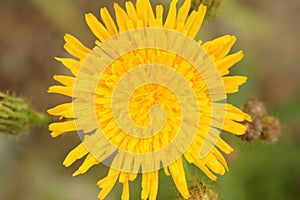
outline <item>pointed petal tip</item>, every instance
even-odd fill
[[[188,193],[182,196],[186,199],[190,199],[191,198],[190,193]]]
[[[53,75],[53,79],[57,81],[57,79],[61,76],[59,75]]]
[[[85,17],[86,22],[89,18],[94,17],[96,17],[91,13],[87,13],[86,12]]]
[[[72,177],[74,177],[82,174],[80,170],[75,171],[72,175]]]
[[[118,8],[119,6],[120,5],[116,2],[114,2],[113,5],[114,9]]]
[[[58,136],[62,134],[58,132],[54,132],[54,131],[50,134],[52,138],[58,137]]]
[[[53,88],[57,87],[54,85],[55,86],[50,86],[47,91],[49,93],[55,93],[53,90]]]
[[[76,160],[76,158],[72,157],[69,155],[67,155],[67,156],[63,162],[64,167],[68,167],[72,165]]]
[[[244,52],[245,51],[241,50],[236,53],[239,57],[238,61],[239,60],[241,60],[245,55],[244,56]]]
[[[66,41],[74,36],[70,35],[72,34],[66,33],[64,35],[64,40]]]
[[[55,115],[54,111],[53,113],[54,108],[50,108],[47,110],[45,111],[50,115]]]
[[[200,4],[198,11],[201,10],[203,12],[205,13],[203,14],[206,14],[207,8],[207,6],[203,4]]]
[[[71,163],[64,161],[63,164],[64,167],[68,167],[71,166]]]
[[[252,122],[253,121],[251,116],[249,114],[245,113],[244,112],[245,118],[248,122]]]

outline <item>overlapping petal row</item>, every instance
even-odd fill
[[[216,174],[223,175],[228,168],[226,161],[221,152],[228,154],[234,150],[220,137],[216,137],[216,144],[205,157],[199,157],[199,153],[205,141],[212,120],[218,120],[212,114],[212,103],[210,97],[210,91],[203,78],[192,65],[181,57],[173,53],[159,49],[146,49],[133,51],[118,58],[105,70],[96,86],[95,94],[89,93],[87,88],[83,96],[95,95],[94,107],[98,123],[104,131],[106,138],[115,146],[130,152],[143,153],[156,151],[170,143],[175,136],[179,126],[181,108],[176,95],[168,88],[153,84],[144,85],[134,92],[130,100],[129,108],[132,119],[138,124],[142,126],[149,123],[149,109],[155,104],[161,104],[166,111],[166,123],[159,133],[149,138],[139,138],[128,135],[123,131],[117,128],[111,110],[111,100],[114,88],[122,76],[137,66],[150,63],[158,63],[174,69],[188,81],[195,92],[201,114],[198,128],[192,143],[180,158],[163,168],[165,174],[172,177],[177,188],[183,197],[189,199],[189,195],[183,165],[183,158],[200,168],[210,179],[216,180]],[[188,16],[191,0],[186,0],[177,12],[176,8],[177,0],[171,2],[167,17],[163,21],[163,6],[157,5],[153,11],[149,0],[137,0],[136,5],[131,2],[126,2],[124,11],[118,4],[114,4],[116,24],[106,8],[101,8],[100,14],[103,24],[92,14],[86,14],[86,21],[90,29],[98,39],[95,43],[96,47],[110,38],[120,33],[140,28],[153,27],[174,30],[188,37],[193,39],[199,31],[205,15],[206,7],[202,5]],[[66,34],[65,39],[65,48],[74,58],[55,58],[61,62],[72,72],[73,76],[57,75],[53,78],[62,84],[49,87],[49,92],[61,94],[75,98],[79,103],[70,102],[62,104],[48,110],[50,114],[64,118],[69,120],[51,124],[49,128],[53,137],[69,132],[77,130],[76,120],[80,120],[89,124],[89,113],[84,114],[85,107],[73,109],[73,105],[84,105],[85,98],[74,97],[74,89],[82,66],[87,60],[90,55],[95,53],[95,49],[89,49],[73,36]],[[214,63],[223,81],[224,89],[227,94],[238,92],[239,86],[246,82],[246,77],[238,76],[228,76],[231,67],[242,59],[243,55],[241,51],[232,54],[228,54],[237,39],[233,36],[227,35],[205,43],[198,41]],[[84,162],[74,174],[74,176],[85,173],[89,168],[101,162],[116,151],[116,149],[106,147],[98,133],[90,136],[86,135],[84,142],[80,144],[69,153],[64,162],[64,166],[69,166],[79,159],[85,157]],[[104,199],[117,181],[123,184],[122,200],[129,199],[129,182],[136,180],[137,172],[125,172],[111,167],[107,176],[97,183],[100,188],[99,199]],[[227,103],[224,107],[225,116],[224,123],[215,128],[224,130],[237,135],[242,135],[245,131],[246,127],[238,123],[245,120],[252,121],[249,116],[236,107]],[[141,199],[156,199],[158,190],[158,170],[149,172],[142,172],[142,190]],[[74,110],[82,109],[83,113],[81,117],[75,116]],[[86,144],[93,147],[93,154]],[[86,133],[92,131],[93,125],[91,125],[91,131],[87,127]],[[95,82],[87,82],[87,87]],[[95,66],[92,70],[97,70]]]

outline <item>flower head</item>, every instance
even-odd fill
[[[141,199],[156,199],[158,188],[158,171],[162,168],[167,176],[171,176],[179,192],[186,199],[190,197],[183,167],[183,158],[197,166],[212,180],[216,180],[216,174],[224,174],[228,167],[220,151],[229,154],[233,149],[219,137],[222,129],[237,135],[244,134],[246,127],[238,122],[246,120],[251,121],[250,117],[234,106],[226,103],[226,94],[238,92],[238,87],[246,81],[246,77],[238,76],[228,76],[230,67],[243,58],[242,51],[227,55],[237,38],[227,35],[202,44],[193,40],[199,31],[205,15],[206,7],[202,5],[188,16],[191,1],[187,0],[177,12],[176,6],[177,0],[172,0],[166,20],[163,20],[163,6],[157,5],[154,12],[149,0],[137,0],[136,5],[126,1],[125,10],[115,3],[116,24],[106,8],[100,9],[101,22],[92,14],[86,14],[86,22],[97,38],[94,49],[87,48],[77,39],[69,34],[65,35],[65,49],[75,58],[57,58],[72,72],[73,76],[57,75],[53,78],[63,85],[49,87],[49,92],[61,94],[74,98],[72,102],[59,105],[47,111],[51,114],[62,117],[70,120],[51,124],[49,128],[53,137],[72,131],[79,131],[83,141],[67,155],[63,165],[69,166],[77,160],[86,157],[82,165],[73,175],[83,174],[92,166],[101,163],[110,167],[108,175],[97,183],[100,188],[99,199],[104,199],[118,180],[123,184],[122,200],[129,199],[129,182],[135,180],[138,173],[142,174],[142,190]]]

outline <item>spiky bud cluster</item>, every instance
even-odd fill
[[[47,118],[41,114],[36,112],[31,109],[29,105],[24,99],[0,92],[0,133],[10,136],[15,136],[19,135],[23,132],[29,124],[42,124],[42,123],[46,124],[50,123],[51,120]]]
[[[27,103],[25,103],[23,99],[7,95],[9,94],[0,93],[0,129],[1,133],[4,133],[10,135],[15,136],[19,134],[23,131],[29,120],[28,117],[29,107]]]
[[[268,143],[273,143],[277,141],[279,137],[281,130],[280,121],[276,118],[267,114],[267,111],[263,103],[257,99],[248,99],[245,104],[243,110],[245,113],[249,114],[252,118],[252,122],[250,122],[246,121],[242,122],[247,128],[246,132],[244,135],[240,136],[241,139],[245,141],[251,141],[255,140],[259,138],[264,141]]]
[[[217,16],[216,15],[219,9],[221,4],[221,0],[192,0],[191,3],[191,11],[193,10],[197,10],[200,4],[204,4],[207,8],[207,12],[206,16],[211,17]]]
[[[209,185],[202,181],[195,181],[195,180],[191,182],[191,186],[189,187],[189,191],[191,196],[189,200],[220,200],[219,194]],[[176,199],[181,200],[185,199],[183,198],[178,195]]]

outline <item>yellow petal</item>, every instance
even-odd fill
[[[189,147],[189,148],[184,154],[185,159],[189,162],[187,163],[191,163],[195,160],[194,159],[191,155],[191,150],[190,152],[191,147]]]
[[[226,143],[222,138],[219,138],[216,144],[217,147],[222,151],[227,154],[229,154],[233,152],[233,148]]]
[[[68,167],[73,164],[76,160],[80,159],[87,154],[88,154],[88,151],[83,143],[80,144],[70,152],[69,153],[66,157],[63,163],[64,166],[67,167]]]
[[[127,30],[126,25],[126,21],[128,21],[129,20],[127,15],[125,11],[116,3],[114,3],[114,7],[116,16],[117,23],[119,28],[119,32],[123,32]]]
[[[213,40],[205,42],[202,46],[210,55],[213,51],[215,51],[219,49],[230,40],[232,36],[228,35],[224,35],[224,36],[219,37]]]
[[[164,167],[163,169],[166,176],[170,176],[169,170],[168,167]]]
[[[225,169],[223,165],[216,159],[214,155],[210,152],[205,158],[206,162],[206,164],[213,172],[217,174],[224,175],[225,171]]]
[[[214,147],[213,151],[212,151],[217,160],[221,163],[222,163],[223,167],[224,166],[227,171],[229,170],[226,160],[222,154],[215,148]]]
[[[250,121],[248,122],[252,122],[252,119],[250,115],[246,113],[243,113],[245,118],[245,120]]]
[[[191,0],[185,0],[183,4],[180,9],[179,8],[178,15],[176,21],[176,28],[177,28],[180,22],[184,24],[186,20],[186,18],[189,12],[191,5]]]
[[[216,61],[215,63],[217,66],[221,75],[223,76],[229,74],[229,70],[231,67],[242,59],[244,55],[242,51],[239,51],[239,52],[229,55],[221,59]]]
[[[239,88],[239,86],[246,82],[247,81],[247,77],[241,76],[227,76],[229,77],[224,77],[222,78],[224,83],[226,93],[233,93],[238,92]]]
[[[105,7],[100,9],[100,14],[101,18],[104,23],[106,27],[108,32],[109,32],[111,36],[117,34],[118,32],[115,24],[111,16],[106,8]]]
[[[199,159],[195,159],[193,163],[207,175],[211,180],[215,181],[217,178],[208,168],[209,167],[205,166],[204,161],[202,161]]]
[[[116,170],[112,168],[110,168],[107,176],[104,178],[98,181],[97,185],[101,188],[103,188],[115,183],[118,178],[120,174],[120,171]]]
[[[125,4],[127,13],[129,18],[132,22],[135,28],[137,27],[138,18],[137,15],[136,11],[132,2],[131,1],[127,1]]]
[[[156,200],[158,191],[158,171],[155,171],[151,173],[151,180],[150,189],[149,200]]]
[[[66,104],[62,104],[48,110],[47,112],[51,115],[57,116],[61,116],[67,118],[72,118],[73,116],[73,112],[72,103],[64,103]]]
[[[91,154],[89,154],[84,161],[77,171],[75,171],[72,175],[72,176],[76,176],[80,174],[84,174],[87,171],[93,166],[100,163],[98,159],[96,158]]]
[[[141,199],[143,199],[143,200],[148,198],[149,196],[150,189],[150,185],[151,177],[150,179],[150,174],[149,172],[147,173],[143,173],[142,176],[142,186]]]
[[[227,35],[220,37],[208,42],[204,43],[202,46],[208,53],[211,57],[215,58],[216,61],[225,57],[229,52],[231,48],[235,42],[236,41],[236,37],[228,35]]]
[[[137,177],[138,174],[136,173],[130,173],[129,176],[129,181],[134,181]]]
[[[136,8],[138,19],[140,19],[142,23],[142,26],[145,27],[147,26],[147,8],[146,4],[147,6],[146,1],[148,0],[137,0],[136,4]]]
[[[183,197],[187,199],[191,197],[190,196],[187,185],[185,175],[184,169],[182,163],[182,158],[179,158],[178,160],[173,163],[168,167],[175,184],[178,190]]]
[[[184,23],[183,22],[179,22],[176,28],[177,31],[181,33],[186,33],[186,31],[184,29]]]
[[[107,196],[114,186],[114,183],[112,183],[106,187],[102,188],[98,195],[99,200],[105,200],[106,196]]]
[[[54,81],[55,80],[59,82],[68,87],[72,87],[74,84],[76,80],[76,78],[75,77],[60,75],[54,75],[53,79],[54,77]]]
[[[242,125],[242,124],[231,120],[225,119],[224,124],[223,130],[227,131],[228,132],[232,133],[236,135],[241,135],[245,133],[246,129],[247,129],[245,125]]]
[[[251,118],[250,116],[246,114],[238,108],[230,104],[226,104],[226,118],[229,119],[230,119],[241,122],[242,121],[246,120],[248,121],[250,120],[251,122]]]
[[[84,60],[91,51],[91,50],[84,46],[78,39],[73,36],[69,34],[66,34],[64,37],[64,38],[66,42],[64,46],[65,49],[72,55],[80,59],[80,60]]]
[[[122,198],[121,196],[122,200],[129,200],[129,187],[128,178],[126,175],[125,181],[124,179],[123,185]]]
[[[73,96],[73,87],[57,86],[52,86],[48,88],[48,93],[55,93],[65,95],[71,97]]]
[[[103,26],[93,14],[89,13],[85,15],[86,22],[90,29],[97,38],[101,41],[103,41],[107,39],[111,36],[104,26]]]
[[[171,4],[170,5],[169,12],[167,16],[166,21],[164,25],[165,28],[174,29],[176,18],[176,5],[178,1],[179,0],[172,0]]]
[[[200,5],[195,18],[194,24],[192,25],[190,30],[189,31],[188,36],[192,38],[194,38],[198,33],[203,22],[206,12],[206,6],[205,6],[202,4]]]
[[[218,53],[213,56],[215,56],[217,60],[224,58],[230,51],[232,47],[235,43],[236,41],[236,37],[232,36],[230,40],[231,41],[229,41],[223,46],[222,50],[218,52]]]
[[[52,131],[51,135],[52,137],[56,137],[66,132],[69,132],[77,130],[77,128],[74,121],[72,120],[64,122],[53,123],[49,125],[49,130]]]
[[[132,21],[131,20],[127,20],[126,22],[126,26],[127,30],[131,30],[135,28],[135,27]]]
[[[56,60],[59,61],[69,69],[72,73],[72,74],[76,76],[78,73],[79,69],[81,65],[82,64],[78,61],[70,58],[61,58],[55,57]]]
[[[148,23],[151,28],[154,24],[155,22],[155,17],[153,11],[152,6],[149,0],[146,0],[147,9],[147,13]]]
[[[157,27],[161,27],[163,22],[163,6],[161,5],[157,5],[156,8],[156,25]]]
[[[100,188],[102,188],[102,189],[99,193],[98,197],[100,200],[104,200],[105,198],[112,189],[114,186],[119,176],[120,172],[111,168],[109,170],[109,174],[105,178],[101,180],[97,183]]]
[[[196,10],[195,12],[194,10],[190,15],[184,27],[184,31],[183,33],[187,35],[189,32],[191,28],[195,22],[197,14]]]

